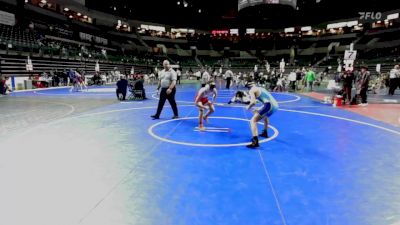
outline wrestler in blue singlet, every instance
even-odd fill
[[[266,116],[270,117],[279,107],[278,103],[277,102],[273,96],[265,89],[260,87],[256,87],[259,89],[260,95],[255,97],[257,98],[256,99],[264,105],[258,111],[261,117],[265,117]]]

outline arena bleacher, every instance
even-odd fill
[[[96,25],[90,17],[77,16],[70,10],[56,10],[63,7],[34,2],[28,2],[26,6],[29,20],[22,24],[12,25],[0,24],[0,54],[2,54],[2,74],[17,75],[27,74],[23,61],[30,55],[35,65],[34,70],[28,73],[42,73],[51,68],[61,70],[70,67],[83,69],[90,73],[94,72],[94,63],[99,62],[103,69],[120,68],[124,71],[133,66],[142,68],[145,72],[150,72],[154,67],[159,66],[163,59],[168,59],[184,68],[196,70],[204,66],[215,68],[226,66],[242,70],[250,69],[264,61],[268,61],[272,67],[277,67],[283,58],[290,66],[298,67],[311,66],[317,68],[336,67],[344,52],[352,43],[363,63],[373,65],[378,63],[389,68],[398,60],[399,36],[399,23],[395,21],[380,21],[373,27],[357,27],[363,24],[357,24],[353,30],[349,27],[333,29],[316,28],[306,32],[283,32],[279,30],[270,30],[238,35],[219,30],[215,33],[208,31],[167,31],[163,26],[133,26],[121,23],[117,25],[117,29],[110,25]],[[6,8],[12,13],[13,7]],[[61,67],[60,61],[67,62]]]

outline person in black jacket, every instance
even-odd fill
[[[344,98],[348,100],[349,104],[351,102],[352,96],[352,88],[354,80],[354,74],[349,70],[342,74],[341,79],[343,83],[343,90],[345,95]]]
[[[138,90],[142,91],[143,97],[142,95],[143,99],[147,99],[146,97],[144,85],[144,80],[142,79],[138,79],[134,84],[133,90],[134,88],[134,90]]]
[[[117,98],[121,101],[126,99],[127,89],[128,85],[128,81],[125,78],[125,76],[121,76],[120,80],[116,83],[117,87],[116,92]]]
[[[361,106],[365,106],[368,105],[367,100],[367,93],[369,85],[370,75],[370,73],[367,66],[361,66],[361,71],[357,78],[357,91],[359,91],[359,94],[361,98]]]

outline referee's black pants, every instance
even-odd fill
[[[230,89],[231,83],[232,78],[231,77],[227,77],[226,82],[226,89]]]
[[[168,100],[172,108],[174,115],[174,116],[178,116],[178,112],[177,105],[175,100],[176,88],[173,88],[171,93],[168,96],[166,92],[169,89],[167,88],[162,88],[160,94],[160,99],[158,105],[157,112],[155,116],[158,117],[160,117],[160,115],[163,109],[166,100]]]
[[[394,95],[395,91],[399,84],[397,83],[399,83],[399,79],[397,78],[391,78],[389,84],[390,84],[389,89],[389,95]]]

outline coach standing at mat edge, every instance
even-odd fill
[[[151,116],[154,119],[159,119],[161,113],[164,106],[166,100],[168,100],[172,108],[174,114],[175,115],[171,118],[174,119],[178,118],[178,112],[177,105],[175,100],[176,88],[177,77],[177,73],[172,69],[168,60],[164,60],[166,61],[163,61],[163,65],[164,69],[163,70],[159,72],[159,80],[158,87],[157,89],[160,94],[160,97],[156,114]],[[161,88],[161,92],[160,93],[160,88]]]

